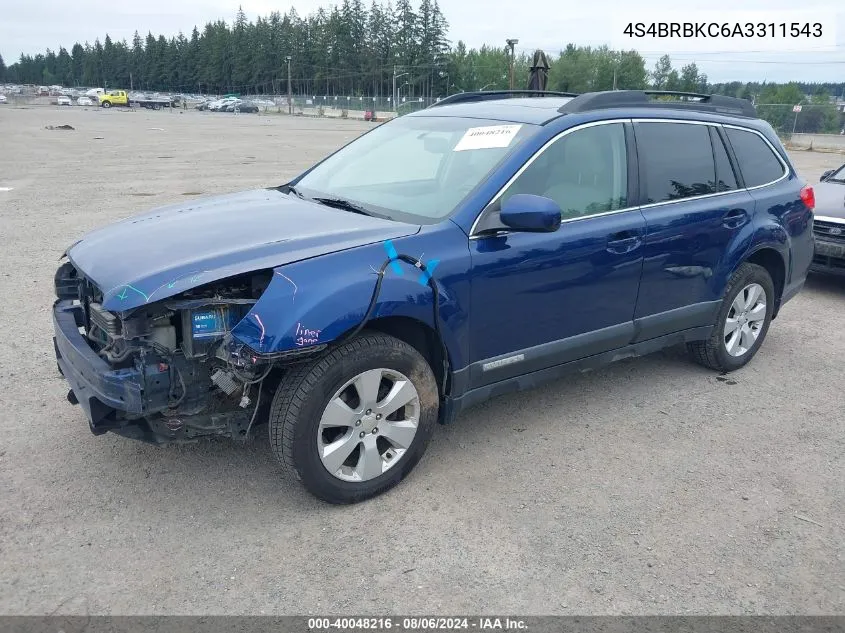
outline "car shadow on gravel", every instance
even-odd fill
[[[811,274],[807,279],[805,285],[805,290],[810,290],[821,293],[830,297],[840,297],[845,298],[845,276],[840,276],[817,274]]]
[[[714,379],[716,374],[691,362],[682,347],[673,347],[645,357],[626,359],[597,370],[573,374],[535,389],[500,396],[463,412],[452,425],[435,429],[433,441],[420,466],[410,478],[417,485],[425,485],[431,473],[439,481],[438,471],[449,468],[451,463],[465,460],[467,446],[494,445],[485,449],[495,451],[496,444],[514,441],[514,436],[527,443],[554,430],[583,425],[585,414],[596,424],[589,411],[614,409],[638,418],[660,414],[648,401],[656,381],[673,380],[685,385]],[[248,441],[210,438],[193,443],[157,447],[109,435],[95,441],[104,442],[97,470],[104,468],[121,474],[109,482],[112,495],[126,496],[152,485],[159,491],[151,510],[180,503],[179,499],[212,494],[232,512],[246,511],[258,501],[283,508],[313,509],[327,506],[309,495],[297,483],[287,479],[270,448],[267,424],[255,426]],[[405,498],[404,485],[386,494]],[[525,415],[527,411],[543,413]]]
[[[678,382],[712,380],[719,374],[691,362],[683,346],[674,346],[646,356],[625,359],[597,369],[584,372],[577,372],[533,389],[499,396],[474,406],[460,414],[453,424],[443,428],[443,432],[434,434],[445,440],[437,449],[437,458],[452,459],[452,453],[459,449],[452,440],[457,437],[479,439],[485,434],[521,432],[548,427],[548,417],[558,418],[561,425],[582,420],[582,412],[588,409],[611,407],[617,410],[635,409],[640,413],[657,381],[664,381],[670,375]],[[526,414],[531,411],[542,411],[546,415]]]

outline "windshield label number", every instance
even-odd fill
[[[461,151],[494,148],[501,148],[509,146],[522,126],[520,125],[499,125],[495,126],[476,127],[468,129],[464,135],[455,147],[454,151]]]

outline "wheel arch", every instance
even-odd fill
[[[444,346],[442,341],[435,330],[428,324],[411,317],[403,316],[388,316],[369,320],[366,326],[366,330],[374,330],[399,339],[416,349],[427,361],[434,375],[441,393],[447,392],[451,386],[450,375],[451,362],[447,355],[444,359]]]
[[[772,279],[775,290],[775,302],[772,315],[773,320],[777,315],[781,303],[786,281],[786,263],[782,254],[773,247],[763,246],[749,253],[743,261],[764,267]]]

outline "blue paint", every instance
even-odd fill
[[[391,261],[391,266],[393,270],[397,275],[403,275],[403,270],[400,264],[397,260],[398,254],[392,241],[388,239],[384,243],[384,247],[387,253],[388,257]]]
[[[531,350],[618,328],[631,335],[617,347],[637,338],[635,320],[669,313],[666,327],[674,327],[670,311],[720,298],[730,275],[743,260],[761,248],[781,254],[787,275],[784,286],[793,289],[802,283],[812,254],[811,215],[797,197],[801,185],[794,171],[777,185],[711,199],[692,200],[568,222],[552,233],[511,232],[469,239],[470,229],[484,207],[542,145],[570,127],[614,117],[632,117],[631,111],[603,110],[560,116],[538,105],[527,108],[479,103],[479,111],[506,117],[545,117],[546,124],[533,131],[459,206],[451,217],[420,225],[365,216],[315,204],[274,190],[260,190],[176,206],[150,214],[145,222],[123,222],[92,233],[69,250],[70,259],[100,287],[118,288],[123,294],[106,296],[105,309],[126,310],[144,304],[143,288],[160,288],[179,278],[197,284],[196,267],[206,268],[202,284],[256,270],[274,270],[269,285],[248,314],[232,328],[234,339],[267,355],[333,342],[355,328],[363,318],[374,289],[374,274],[388,258],[393,275],[385,275],[372,320],[397,319],[433,331],[433,292],[427,285],[436,268],[443,338],[453,376],[451,398],[457,398],[486,378],[474,371],[487,359],[519,353],[534,361]],[[722,231],[716,224],[726,206],[746,209],[752,220],[735,231]],[[418,274],[404,275],[399,254],[437,253]],[[635,247],[624,252],[607,248],[610,237],[622,231],[637,239]],[[685,111],[654,109],[636,112],[639,118],[687,119]],[[760,130],[777,148],[780,144],[769,125],[749,119],[742,124]],[[696,112],[697,120],[736,124],[736,118]],[[679,277],[670,271],[684,268],[710,270],[709,275]],[[422,116],[456,116],[450,106],[423,111]],[[182,283],[157,297],[162,299],[187,289]],[[548,354],[546,368],[561,361]],[[525,370],[513,363],[512,376]],[[456,105],[469,113],[476,106]]]
[[[440,260],[434,259],[429,261],[425,266],[426,270],[422,272],[419,278],[419,283],[423,285],[427,285],[429,281],[432,277],[434,271],[439,263]]]
[[[419,226],[351,213],[317,204],[272,190],[255,190],[176,205],[153,211],[144,216],[119,222],[91,232],[67,251],[69,259],[100,288],[114,288],[118,292],[130,284],[132,291],[121,298],[108,292],[104,299],[104,307],[109,310],[124,311],[143,305],[155,289],[157,301],[172,296],[198,283],[204,284],[250,271],[271,269],[287,263],[413,234],[419,230]],[[380,245],[381,257],[377,258],[378,266],[384,261],[384,251]]]
[[[251,316],[240,321],[232,330],[233,336],[254,350],[269,353],[307,347],[297,336],[297,327],[319,332],[319,344],[330,343],[359,324],[371,299],[376,280],[369,267],[380,268],[385,260],[385,248],[382,242],[289,264],[276,269],[268,287],[252,308],[250,315],[260,314],[263,329]],[[408,253],[415,257],[421,252],[438,252],[437,273],[443,334],[448,346],[451,360],[458,368],[466,363],[469,352],[466,335],[469,318],[469,261],[466,235],[452,223],[446,222],[440,225],[425,227],[414,237],[391,240],[397,253]],[[417,274],[397,276],[390,273],[383,278],[382,287],[372,319],[404,317],[433,330],[433,294],[431,288],[418,282]],[[295,279],[299,285],[296,303],[291,302],[291,285],[288,279]],[[410,265],[399,262],[402,267],[411,269]]]

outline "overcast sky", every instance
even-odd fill
[[[159,0],[0,0],[0,52],[8,66],[23,52],[33,54],[62,46],[70,49],[74,42],[94,41],[108,33],[113,40],[130,39],[136,29],[144,36],[148,31],[169,36],[220,18],[230,23],[240,3],[250,19],[278,10],[285,13],[292,5],[302,17],[319,7],[340,3],[325,0]],[[822,20],[825,31],[825,44],[807,40],[801,45],[768,39],[748,41],[730,40],[688,40],[683,43],[659,42],[634,42],[626,47],[640,50],[650,70],[659,55],[669,52],[676,67],[694,60],[711,81],[761,80],[845,81],[845,2],[830,0],[708,0],[704,18],[720,22],[733,10],[754,11],[756,20],[780,20],[779,11],[801,11],[799,19]],[[554,55],[567,44],[619,46],[621,23],[629,19],[649,21],[690,18],[678,0],[591,0],[576,4],[557,0],[533,0],[523,3],[512,0],[440,0],[440,7],[450,24],[449,37],[475,47],[485,43],[501,46],[508,37],[519,38],[518,50],[532,51],[539,47]]]

